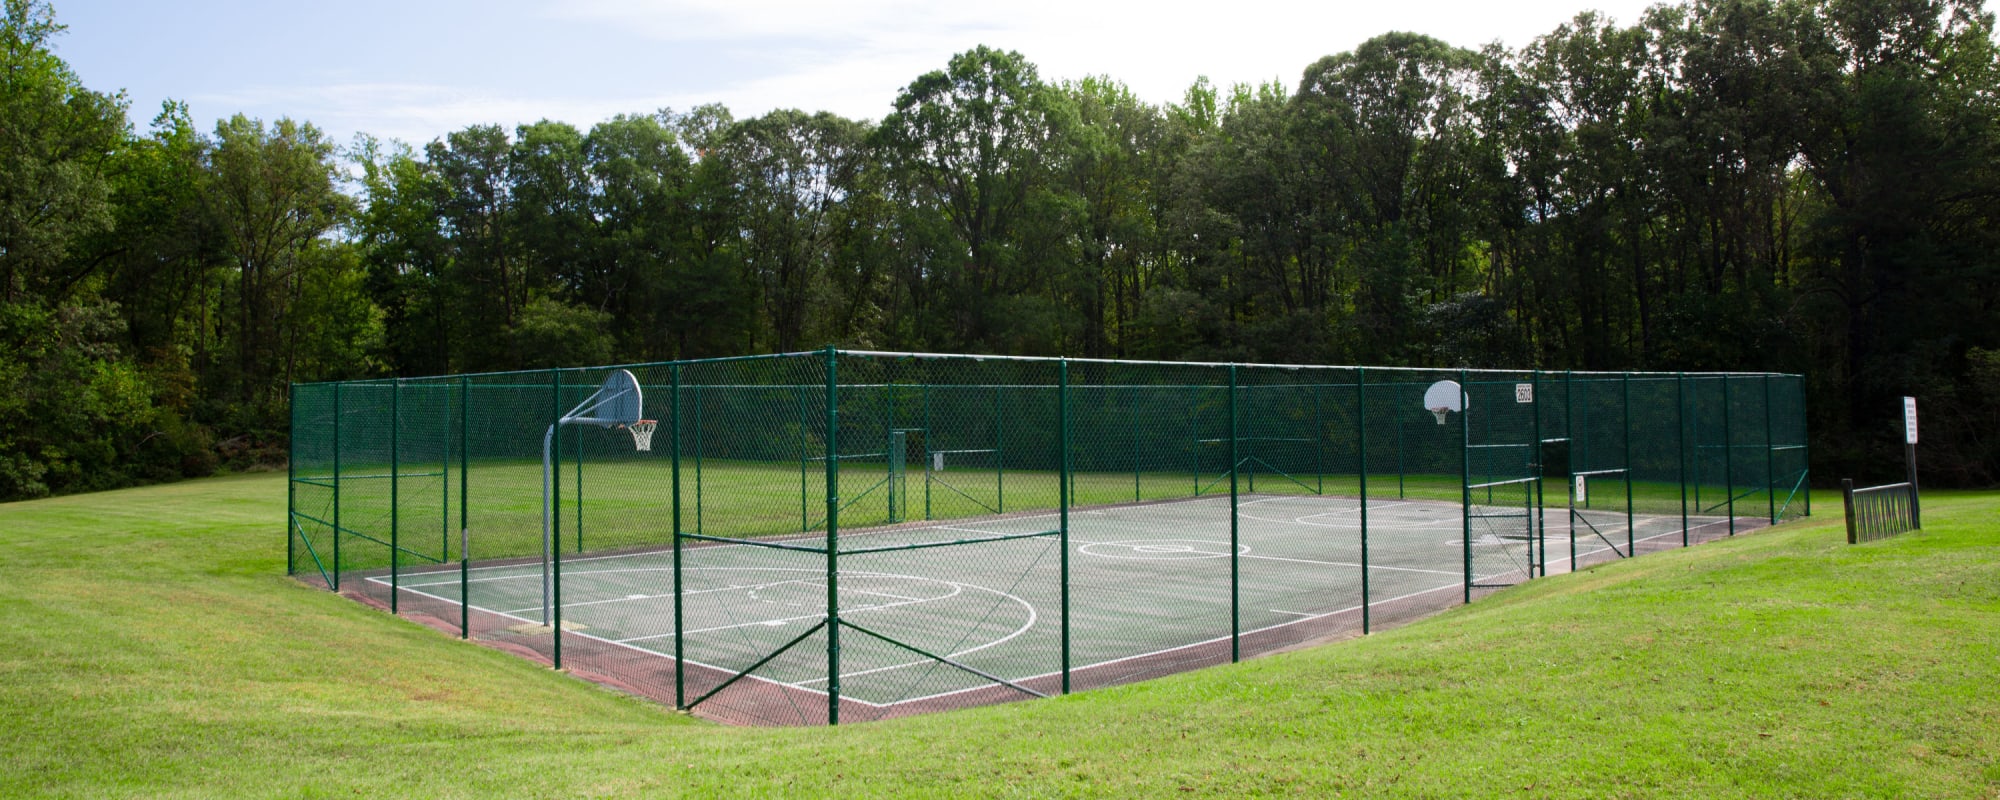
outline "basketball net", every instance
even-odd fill
[[[657,420],[639,420],[628,427],[633,437],[636,450],[642,452],[651,450],[651,439],[657,427]]]
[[[1446,424],[1447,419],[1447,415],[1451,409],[1447,407],[1435,408],[1428,409],[1434,416],[1438,424],[1442,425]]]

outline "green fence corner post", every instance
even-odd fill
[[[1062,694],[1069,694],[1071,690],[1072,645],[1069,544],[1071,499],[1070,492],[1070,456],[1069,393],[1068,358],[1059,360],[1058,413],[1059,514],[1061,650]]]
[[[1690,537],[1688,511],[1688,468],[1686,410],[1684,389],[1685,373],[1675,373],[1678,479],[1680,498],[1681,533],[1684,547],[1690,546]]]
[[[1621,372],[1621,382],[1623,413],[1623,459],[1628,544],[1626,556],[1636,556],[1636,544],[1633,482],[1632,439],[1632,420],[1630,382],[1631,372]]]
[[[296,529],[299,525],[297,516],[296,489],[298,453],[299,409],[297,399],[297,383],[290,383],[288,387],[288,461],[286,540],[286,575],[294,575]]]
[[[333,447],[332,462],[333,466],[332,487],[333,508],[332,513],[333,553],[332,558],[333,564],[331,590],[338,593],[340,589],[341,573],[342,504],[341,499],[341,421],[344,414],[342,407],[342,383],[334,383],[333,388]]]
[[[390,610],[393,616],[398,613],[400,589],[400,549],[399,534],[400,508],[400,435],[401,424],[400,403],[402,381],[398,378],[391,382],[390,445],[390,484],[391,492],[390,515],[391,595]]]
[[[1469,393],[1465,387],[1469,382],[1469,371],[1461,369],[1459,374],[1461,434],[1461,499],[1464,602],[1470,604],[1473,584],[1472,537],[1470,508],[1471,502],[1470,457]]]
[[[1764,399],[1765,417],[1766,486],[1767,502],[1770,524],[1775,525],[1778,521],[1778,515],[1775,494],[1776,493],[1772,401],[1769,372],[1761,376]]]
[[[1240,566],[1238,474],[1239,470],[1237,401],[1238,387],[1237,365],[1229,365],[1229,391],[1226,405],[1228,417],[1230,494],[1230,554],[1231,662],[1240,661]]]
[[[677,362],[670,367],[668,434],[670,443],[672,554],[674,604],[673,613],[675,676],[675,704],[677,709],[686,710],[685,683],[685,669],[683,551],[680,433],[679,425],[680,409],[681,365]],[[801,454],[801,476],[804,481],[804,451],[802,447]],[[801,499],[803,520],[804,491],[802,485]]]
[[[1726,374],[1721,376],[1722,388],[1722,400],[1723,442],[1726,512],[1728,519],[1728,535],[1733,537],[1736,531],[1736,523],[1734,511],[1734,477],[1733,460],[1734,448],[1732,419],[1733,415],[1730,398],[1730,376]]]
[[[1364,635],[1371,633],[1369,554],[1369,539],[1367,475],[1366,373],[1365,368],[1356,368],[1356,413],[1357,469],[1359,497],[1361,605],[1362,626]]]
[[[827,510],[825,558],[826,596],[827,667],[828,725],[838,725],[841,689],[839,632],[840,626],[838,595],[838,525],[839,505],[838,406],[837,349],[829,345],[826,350],[826,392],[825,397]]]
[[[471,396],[469,378],[460,378],[460,462],[459,513],[461,541],[460,584],[461,638],[469,639],[469,610],[472,602],[469,593],[470,548],[469,543],[469,437]]]

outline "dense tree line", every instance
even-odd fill
[[[169,102],[143,134],[126,124],[124,98],[85,88],[51,48],[60,27],[41,0],[7,0],[0,62],[0,499],[207,473],[220,465],[282,458],[288,382],[637,361],[846,346],[1053,355],[1559,369],[1782,370],[1808,374],[1815,466],[1820,479],[1883,472],[1897,394],[1925,397],[1927,471],[1946,482],[1993,484],[2000,465],[2000,71],[1991,16],[1967,0],[1685,0],[1621,27],[1588,12],[1519,49],[1464,49],[1417,34],[1388,33],[1307,66],[1296,86],[1194,84],[1177,104],[1149,105],[1111,77],[1049,82],[1021,54],[979,47],[908,83],[879,123],[787,110],[739,121],[723,106],[615,117],[584,130],[562,122],[468,127],[417,147],[367,138],[341,148],[307,122],[234,117],[202,132],[184,105]]]

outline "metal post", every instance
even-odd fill
[[[1470,604],[1473,576],[1470,516],[1471,495],[1470,458],[1469,394],[1466,388],[1469,378],[1468,370],[1461,369],[1459,377],[1461,428],[1461,510],[1464,588],[1464,602]]]
[[[295,543],[300,525],[298,521],[296,503],[296,465],[298,461],[298,434],[302,427],[299,423],[299,408],[297,400],[297,383],[288,384],[288,416],[290,420],[288,443],[287,522],[287,549],[286,570],[287,576],[295,574],[293,567],[295,560]]]
[[[1059,523],[1061,630],[1061,654],[1062,692],[1067,695],[1071,690],[1071,636],[1070,593],[1069,538],[1070,526],[1069,515],[1072,499],[1070,495],[1070,448],[1068,359],[1059,360],[1058,414],[1059,452]]]
[[[1231,662],[1240,661],[1240,568],[1238,468],[1238,429],[1237,406],[1238,380],[1236,365],[1232,364],[1228,368],[1229,390],[1226,405],[1228,415],[1230,495],[1230,577],[1231,599]]]
[[[1569,572],[1576,572],[1578,565],[1578,555],[1576,541],[1576,499],[1575,494],[1577,465],[1579,456],[1576,433],[1574,429],[1573,373],[1566,370],[1564,374],[1564,434],[1566,441],[1568,474],[1565,479],[1567,500],[1566,505],[1567,531],[1569,543]]]
[[[1362,603],[1361,607],[1363,632],[1365,636],[1371,631],[1368,535],[1367,450],[1366,402],[1365,397],[1366,383],[1365,368],[1356,368],[1356,413],[1357,471],[1359,486],[1360,557]]]
[[[333,564],[331,589],[337,593],[340,589],[341,569],[341,536],[342,532],[341,507],[341,420],[343,416],[341,397],[343,383],[334,383],[333,388],[333,470],[332,479],[333,511],[332,515],[333,529]]]
[[[1678,480],[1679,486],[1683,547],[1690,546],[1690,537],[1688,511],[1687,440],[1687,432],[1685,408],[1684,373],[1675,373],[1676,405]]]
[[[470,554],[469,541],[469,427],[470,390],[469,378],[460,378],[460,485],[459,489],[461,536],[460,583],[461,638],[469,638],[469,611],[471,604],[469,589]]]
[[[675,363],[670,368],[670,380],[668,434],[670,443],[671,499],[671,519],[673,538],[675,701],[676,708],[686,709],[685,686],[685,667],[683,561],[682,502],[680,459],[680,400],[681,364]],[[801,440],[802,522],[804,518],[804,428],[802,424]]]
[[[1733,457],[1734,447],[1732,428],[1733,411],[1730,400],[1730,377],[1724,374],[1721,378],[1722,384],[1722,414],[1724,433],[1723,451],[1724,457],[1726,496],[1726,512],[1728,516],[1728,535],[1733,537],[1735,531]]]
[[[1769,372],[1761,376],[1764,398],[1766,440],[1765,444],[1767,472],[1766,481],[1767,504],[1770,524],[1775,525],[1778,521],[1776,501],[1775,464],[1773,434],[1773,418]]]
[[[1134,503],[1139,502],[1141,498],[1139,430],[1138,391],[1136,386],[1127,388],[1128,406],[1126,413],[1130,422],[1129,440],[1134,482]]]
[[[390,516],[391,594],[390,609],[393,616],[399,612],[400,579],[400,549],[399,532],[400,508],[400,432],[401,424],[400,411],[401,379],[394,379],[391,384],[391,451],[390,476],[391,498]]]
[[[995,447],[996,477],[996,513],[1004,513],[1005,508],[1004,497],[1005,464],[1004,437],[1005,416],[1002,410],[1002,388],[996,385],[995,390]]]
[[[1852,479],[1843,479],[1842,483],[1845,511],[1845,521],[1847,532],[1847,542],[1851,545],[1858,542],[1854,502],[1854,488]]]
[[[1921,529],[1920,502],[1919,488],[1916,461],[1916,443],[1906,441],[1906,479],[1909,485],[1909,500],[1911,523],[1912,529]]]
[[[1623,410],[1623,465],[1624,469],[1628,543],[1627,552],[1628,557],[1636,556],[1635,516],[1633,501],[1632,422],[1630,388],[1630,372],[1623,372],[1621,376],[1621,382]]]
[[[1534,507],[1531,551],[1539,550],[1539,557],[1531,561],[1529,574],[1532,579],[1536,573],[1536,564],[1532,562],[1538,559],[1541,576],[1547,577],[1546,552],[1546,523],[1544,509],[1544,488],[1546,468],[1540,409],[1541,405],[1540,370],[1531,372],[1531,403],[1534,469]]]
[[[838,593],[838,523],[839,501],[838,468],[838,407],[837,350],[830,345],[826,349],[826,393],[825,400],[827,480],[827,501],[826,566],[825,570],[828,689],[828,725],[838,725],[840,696],[839,637],[840,627]]]
[[[557,670],[563,669],[562,658],[561,581],[559,554],[556,545],[559,540],[560,524],[560,484],[556,470],[560,466],[559,451],[552,448],[550,452],[554,461],[551,472],[552,490],[550,497],[551,509],[551,527],[547,541],[551,584],[549,624],[551,628],[552,644],[552,667]],[[554,414],[561,415],[561,369],[551,370],[552,397]],[[560,416],[556,416],[557,421],[550,429],[552,435],[559,436]],[[559,446],[559,438],[552,443]]]

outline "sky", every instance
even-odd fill
[[[1496,41],[1515,48],[1590,9],[1626,25],[1638,21],[1650,0],[1408,0],[1364,3],[1261,0],[1196,4],[1118,0],[1017,0],[999,3],[775,0],[352,0],[310,3],[281,0],[53,0],[58,22],[69,26],[54,47],[93,91],[125,91],[135,127],[144,131],[166,99],[185,101],[203,128],[239,112],[268,122],[283,117],[312,122],[340,144],[362,133],[419,145],[473,124],[517,125],[550,118],[585,128],[613,116],[720,103],[740,119],[787,107],[879,121],[905,85],[978,44],[1021,52],[1049,82],[1102,74],[1122,82],[1149,103],[1176,103],[1199,76],[1221,86],[1278,81],[1291,88],[1309,64],[1387,31],[1414,31],[1471,49]]]

